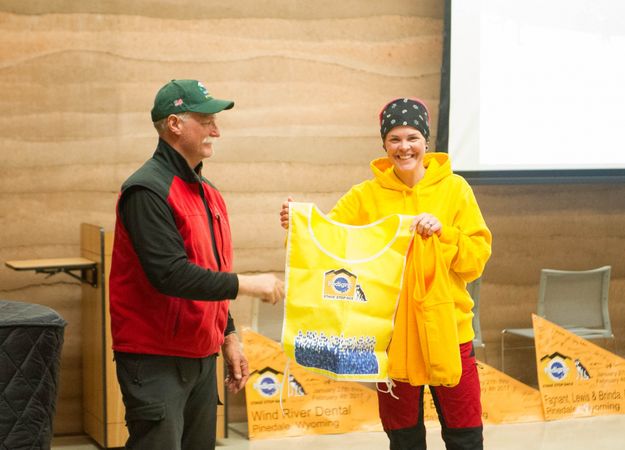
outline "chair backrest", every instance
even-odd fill
[[[475,334],[474,341],[474,345],[483,345],[482,333],[481,330],[479,308],[480,291],[481,283],[481,277],[467,284],[467,290],[474,302],[473,313],[473,318],[472,323]]]
[[[580,271],[542,269],[539,288],[538,315],[543,317],[563,327],[576,327],[597,328],[607,330],[611,333],[611,327],[608,308],[608,300],[611,266],[604,266],[595,269]]]

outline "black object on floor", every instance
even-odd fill
[[[11,301],[0,300],[0,450],[29,449],[51,449],[52,429],[56,403],[61,351],[63,344],[66,322],[55,310],[42,305]]]

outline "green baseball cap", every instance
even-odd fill
[[[231,109],[234,105],[234,101],[213,98],[202,83],[196,80],[172,80],[160,89],[156,95],[151,113],[152,122],[156,122],[173,114],[185,112],[194,112],[210,114],[218,113],[223,110]]]

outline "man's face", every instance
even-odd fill
[[[216,122],[216,114],[189,113],[182,123],[182,133],[180,137],[181,149],[189,160],[198,163],[202,160],[213,156],[213,143],[220,135]]]

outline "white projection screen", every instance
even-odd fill
[[[573,174],[577,178],[586,176],[624,177],[625,169],[625,0],[448,0],[449,101],[448,148],[454,170],[488,177],[501,171],[508,178],[518,172],[529,178]]]

